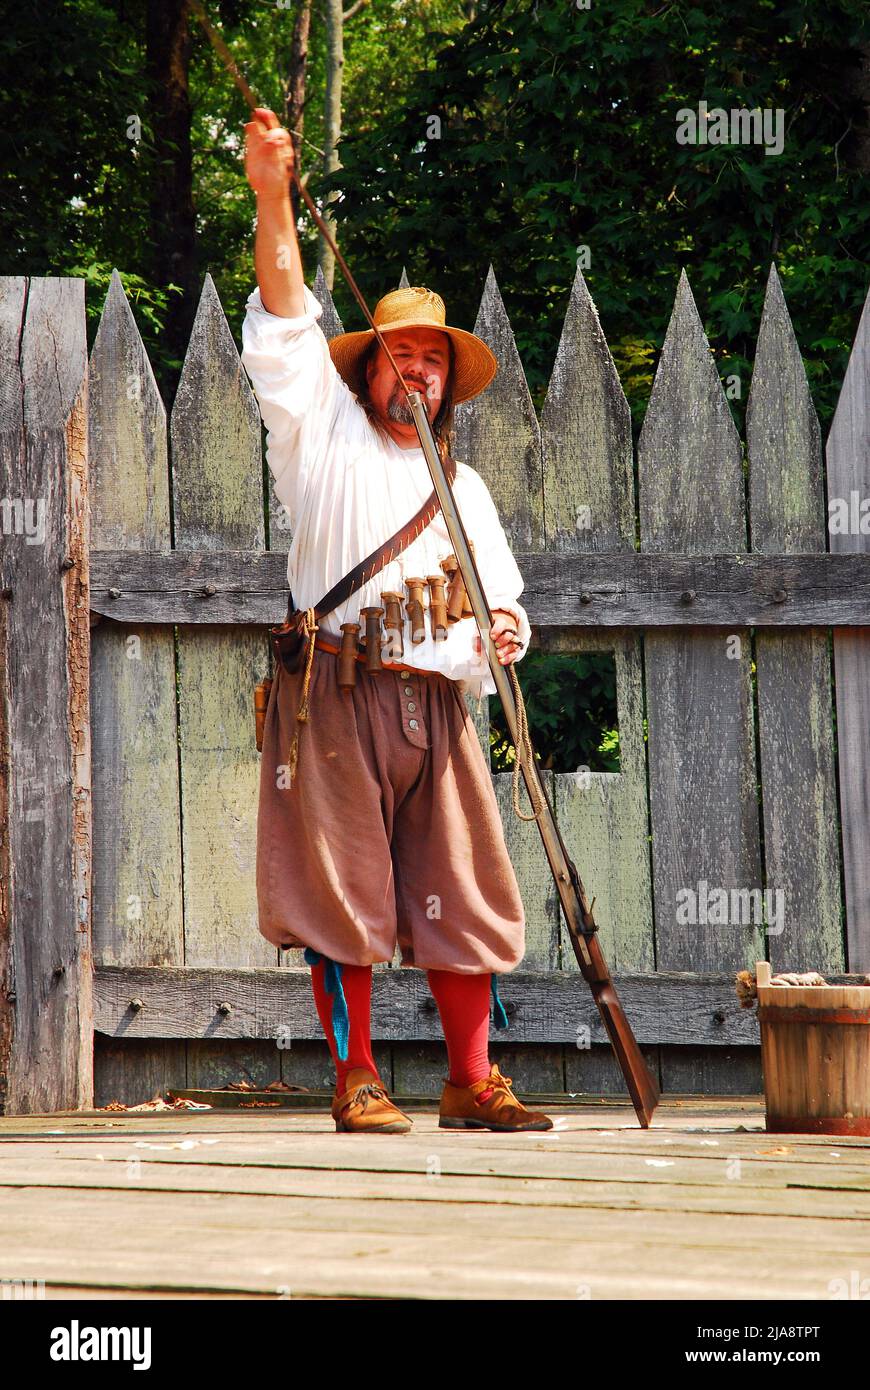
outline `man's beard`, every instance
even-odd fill
[[[387,416],[390,420],[401,423],[414,424],[414,416],[404,394],[397,385],[388,401]],[[428,397],[424,386],[409,383],[408,390],[417,391],[423,395],[427,416],[431,415],[428,406]]]
[[[414,416],[404,396],[400,395],[397,390],[391,397],[388,405],[387,414],[388,418],[393,421],[408,424],[414,424]]]

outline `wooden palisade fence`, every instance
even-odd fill
[[[330,1066],[300,954],[276,952],[257,931],[254,867],[259,764],[253,736],[252,685],[269,670],[266,626],[284,616],[288,534],[262,458],[260,417],[212,281],[207,277],[169,425],[117,274],[87,366],[83,282],[69,279],[0,280],[2,507],[0,588],[0,1100],[9,1114],[146,1099],[162,1086],[210,1086],[241,1079],[329,1086]],[[620,774],[544,773],[568,845],[596,907],[603,945],[631,1020],[667,1091],[735,1092],[760,1090],[757,1026],[734,997],[733,972],[767,955],[775,968],[824,970],[832,980],[870,969],[870,569],[866,534],[828,535],[826,498],[870,497],[870,308],[865,306],[823,462],[819,428],[779,281],[771,270],[741,446],[685,275],[681,278],[634,464],[629,412],[593,303],[578,271],[541,420],[535,414],[493,273],[489,273],[476,326],[502,364],[490,391],[460,410],[458,451],[489,483],[523,575],[536,645],[553,651],[612,651],[618,684]],[[527,956],[500,984],[511,1027],[493,1037],[494,1054],[527,1091],[622,1090],[588,992],[579,978],[536,829],[512,815],[509,773],[494,777],[527,911]],[[397,1092],[437,1091],[446,1053],[423,972],[381,966],[375,969],[372,1035],[381,1072]],[[703,888],[782,891],[783,915],[767,929],[755,919],[686,923],[680,905]],[[341,329],[322,280],[325,333]],[[486,704],[475,716],[485,745]]]

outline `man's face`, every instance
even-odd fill
[[[446,334],[436,329],[416,328],[389,332],[386,336],[390,350],[409,390],[418,390],[423,397],[430,421],[434,419],[440,408],[450,365],[449,340]],[[393,439],[400,444],[418,443],[412,416],[394,372],[380,344],[366,370],[370,400],[378,416]]]

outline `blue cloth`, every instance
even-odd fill
[[[333,998],[332,1016],[332,1028],[338,1056],[342,1061],[346,1061],[348,1056],[349,1032],[349,1018],[346,999],[343,989],[341,964],[323,956],[311,948],[306,947],[303,954],[305,962],[312,966],[317,964],[323,959],[327,960],[324,975],[324,984],[327,994]]]
[[[493,1016],[494,1024],[497,1030],[505,1028],[509,1026],[508,1018],[498,991],[496,974],[494,972],[491,976],[491,990],[493,1001]]]
[[[304,949],[304,960],[312,966],[325,959],[324,985],[327,993],[333,998],[332,1025],[338,1056],[342,1061],[347,1060],[349,1039],[349,1018],[346,1000],[343,990],[341,964],[323,956],[311,948]],[[493,1002],[493,1018],[495,1029],[500,1030],[509,1026],[509,1021],[498,991],[497,976],[491,973],[491,991]]]

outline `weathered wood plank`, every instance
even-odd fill
[[[95,1116],[74,1131],[19,1133],[7,1141],[0,1181],[2,1188],[42,1186],[118,1189],[130,1182],[130,1146],[139,1150],[138,1191],[241,1193],[330,1198],[337,1204],[359,1200],[456,1202],[462,1190],[464,1201],[504,1206],[628,1208],[801,1218],[820,1216],[839,1221],[870,1217],[870,1172],[865,1150],[830,1144],[811,1146],[798,1134],[781,1143],[753,1128],[762,1114],[759,1105],[705,1105],[706,1133],[693,1132],[697,1105],[664,1100],[655,1129],[646,1133],[625,1125],[617,1104],[607,1103],[599,1120],[594,1105],[546,1105],[558,1125],[558,1145],[520,1134],[495,1136],[483,1131],[453,1137],[437,1131],[435,1107],[408,1106],[415,1128],[399,1142],[359,1143],[352,1168],[336,1173],[335,1138],[328,1130],[328,1092],[305,1103],[267,1115],[224,1110],[173,1116],[168,1128],[161,1115],[114,1115],[107,1133]],[[434,1140],[439,1146],[438,1184],[424,1159]],[[523,1098],[540,1094],[518,1087]]]
[[[227,1082],[252,1079],[251,1072],[267,1084],[280,1076],[285,1082],[306,1086],[313,1090],[330,1091],[336,1080],[325,1038],[319,1041],[287,1039],[289,1046],[277,1051],[275,1041],[224,1039],[218,1043],[189,1040],[111,1037],[95,1034],[95,1106],[102,1107],[114,1100],[132,1106],[174,1089],[202,1086],[221,1086]],[[389,1052],[389,1044],[376,1044],[375,1059],[380,1060]]]
[[[336,310],[333,299],[320,266],[318,266],[314,282],[312,286],[312,292],[322,307],[323,313],[319,323],[327,342],[344,331],[341,319]]]
[[[8,679],[7,654],[8,636],[6,602],[0,597],[0,1116],[6,1112],[8,1079],[14,1035],[14,999],[12,941],[11,858],[9,805],[10,801],[11,756],[8,705]],[[0,467],[3,459],[2,429],[0,431]],[[2,288],[0,288],[0,306],[2,306]]]
[[[762,1093],[763,1087],[760,1052],[756,1047],[742,1046],[729,1047],[723,1052],[711,1047],[685,1047],[663,1046],[661,1050],[662,1068],[669,1093],[682,1092],[715,1096]]]
[[[650,632],[645,639],[652,807],[656,956],[660,968],[698,970],[747,966],[764,951],[758,899],[749,900],[752,916],[732,922],[730,912],[720,921],[715,914],[726,893],[729,910],[733,891],[748,893],[762,889],[755,790],[749,655],[745,641],[738,660],[728,657],[728,632],[717,634],[685,633],[674,639]]]
[[[174,640],[171,629],[139,627],[129,622],[102,622],[92,630],[92,742],[94,753],[94,957],[102,964],[172,965],[184,962],[182,885]],[[89,442],[92,491],[91,546],[127,553],[168,549],[171,543],[165,409],[117,271],[113,274],[89,364]]]
[[[776,970],[833,972],[845,968],[841,923],[839,855],[830,676],[830,659],[827,635],[810,630],[800,634],[776,633],[756,634],[756,650],[765,843],[765,885],[781,897],[782,918],[768,936],[769,959]]]
[[[20,437],[22,422],[21,380],[19,358],[25,315],[28,281],[25,276],[0,276],[0,356],[4,369],[0,374],[0,431],[15,437]]]
[[[565,1047],[565,1089],[568,1096],[587,1095],[618,1096],[628,1099],[625,1080],[611,1047],[588,1045],[588,1034],[580,1030],[575,1038],[574,1047]],[[643,1044],[640,1050],[653,1077],[660,1082],[660,1070],[659,1059],[661,1050],[657,1044]],[[635,1027],[635,1020],[633,1015],[628,1018],[631,1025]],[[656,1110],[657,1121],[660,1112]]]
[[[92,1104],[91,854],[91,767],[89,733],[89,620],[86,336],[83,281],[70,278],[31,280],[25,300],[23,281],[13,277],[0,281],[3,367],[0,473],[3,495],[3,569],[5,658],[2,690],[5,802],[8,877],[4,889],[3,973],[13,992],[11,1029],[8,1012],[0,1031],[6,1052],[6,1110],[12,1114]]]
[[[543,1045],[507,1047],[496,1041],[502,1035],[490,1024],[489,1059],[497,1063],[503,1075],[513,1077],[515,1093],[550,1091],[562,1093],[564,1072],[561,1047],[551,1047]],[[447,1050],[442,1040],[441,1045],[431,1042],[393,1044],[393,1087],[396,1094],[429,1096],[437,1104],[449,1071]]]
[[[645,642],[657,965],[663,969],[713,970],[749,964],[764,939],[759,925],[730,921],[732,902],[728,897],[725,924],[712,924],[705,910],[707,891],[761,888],[761,874],[748,642],[736,654],[729,645],[735,627],[720,631],[687,630],[676,634],[648,633]],[[646,550],[703,554],[746,551],[741,449],[686,276],[683,272],[640,438],[638,456],[642,547]]]
[[[13,931],[14,886],[12,877],[11,812],[15,799],[12,787],[12,744],[16,729],[9,684],[8,652],[13,628],[7,591],[11,594],[12,573],[9,564],[11,545],[8,540],[0,551],[0,1114],[5,1112],[15,1026]],[[2,276],[0,280],[0,385],[0,476],[9,506],[13,499],[12,478],[23,480],[25,474],[21,379],[18,361],[25,313],[27,282],[24,277]],[[11,509],[1,517],[5,535],[12,535],[15,515]],[[22,529],[26,518],[22,498],[19,503]],[[38,521],[38,510],[31,513],[31,525]]]
[[[870,857],[867,852],[867,829],[870,813],[870,635],[850,625],[834,632],[833,644],[836,696],[839,782],[846,911],[847,958],[851,969],[870,970]],[[858,501],[866,507],[870,488],[870,294],[862,313],[827,443],[828,505]],[[856,525],[843,532],[830,527],[830,550],[835,553],[870,553],[870,537]]]
[[[815,628],[802,632],[785,629],[776,632],[758,631],[755,638],[766,885],[782,895],[784,918],[778,935],[769,934],[769,959],[776,970],[841,970],[845,967],[840,918],[840,883],[830,666],[827,632]],[[775,268],[771,265],[747,410],[752,550],[780,555],[793,551],[826,551],[819,425],[798,346]]]
[[[673,554],[550,554],[515,550],[514,554],[526,584],[521,599],[537,632],[568,626],[591,628],[648,627],[747,626],[779,627],[870,624],[870,555],[801,553],[782,556],[760,554],[700,556]],[[215,552],[132,553],[96,550],[92,556],[91,611],[125,622],[212,624],[278,623],[286,610],[286,557],[280,553],[228,550]]]
[[[217,1089],[234,1082],[245,1081],[264,1087],[282,1078],[282,1063],[285,1053],[276,1040],[244,1039],[226,1043],[217,1048],[213,1042],[192,1040],[187,1043],[187,1085],[192,1088]],[[329,1059],[328,1049],[324,1039],[324,1051]]]
[[[281,1028],[286,1039],[322,1039],[306,968],[256,969],[98,967],[95,974],[96,1030],[117,1037],[238,1038],[278,1038]],[[641,1043],[716,1047],[757,1046],[758,1031],[754,1013],[738,1007],[732,973],[678,973],[632,974],[616,971],[613,978]],[[560,971],[544,974],[517,971],[501,975],[498,986],[511,1025],[493,1038],[505,1047],[524,1041],[576,1047],[578,1025],[588,1026],[590,1047],[608,1043],[589,990],[574,972]],[[422,971],[406,970],[382,972],[374,981],[372,1006],[373,1036],[381,1040],[437,1040],[442,1037],[436,1009]],[[864,977],[828,975],[830,983],[864,984]]]
[[[560,830],[577,867],[598,924],[603,952],[611,970],[653,969],[652,910],[646,808],[637,793],[646,791],[644,782],[623,780],[624,774],[593,772],[586,769],[577,774],[556,774],[556,809]],[[572,971],[580,970],[564,923],[562,929],[562,968]]]
[[[293,1299],[312,1295],[444,1299],[592,1298],[829,1299],[833,1280],[848,1284],[848,1272],[866,1249],[866,1220],[797,1219],[772,1213],[723,1222],[722,1213],[586,1206],[582,1208],[504,1205],[495,1221],[490,1204],[447,1202],[449,1181],[442,1176],[430,1179],[432,1195],[420,1201],[362,1203],[352,1190],[348,1200],[227,1193],[216,1212],[214,1193],[140,1191],[132,1181],[122,1190],[58,1190],[48,1205],[43,1191],[5,1190],[0,1199],[6,1236],[3,1275],[43,1278],[47,1284],[258,1293]],[[171,1225],[174,1240],[166,1241],[165,1224]],[[434,1168],[421,1152],[426,1173]],[[770,1249],[778,1253],[772,1273]],[[457,1241],[457,1219],[464,1235]]]
[[[187,1086],[186,1050],[188,1045],[185,1041],[171,1038],[110,1038],[96,1031],[94,1036],[95,1106],[103,1107],[114,1101],[129,1105],[143,1103],[165,1093],[172,1086]]]
[[[232,633],[215,629],[196,637],[179,632],[179,684],[181,689],[182,809],[185,885],[185,960],[191,964],[273,964],[276,949],[259,934],[255,879],[256,824],[258,809],[259,768],[254,736],[253,685],[266,674],[267,665],[262,632],[237,627]]]
[[[607,551],[620,566],[624,556],[635,555],[635,508],[630,411],[582,273],[577,269],[542,415],[542,443],[547,550],[564,574],[562,561],[583,553]],[[620,735],[620,772],[616,775],[590,773],[588,768],[555,777],[555,814],[563,837],[574,856],[589,899],[596,899],[596,919],[602,926],[602,945],[611,967],[642,970],[653,968],[651,883],[647,834],[648,802],[643,724],[643,692],[640,642],[632,634],[572,633],[571,651],[614,651],[617,677],[617,718]],[[573,971],[579,969],[565,924],[560,919],[561,967]],[[570,644],[547,642],[548,651]],[[580,600],[581,610],[600,606]]]
[[[543,502],[539,427],[511,327],[491,265],[486,279],[474,331],[492,349],[500,366],[492,383],[482,395],[458,405],[455,415],[455,456],[479,472],[490,491],[511,549],[521,546],[539,550],[543,541]],[[487,763],[490,758],[490,699],[486,695],[475,699],[465,697]],[[525,607],[525,593],[520,597]]]
[[[774,1200],[778,1218],[813,1218],[854,1221],[870,1219],[870,1192],[789,1190],[779,1182],[738,1181],[724,1175],[730,1161],[718,1156],[711,1162],[679,1166],[681,1176],[673,1178],[671,1169],[615,1177],[611,1182],[598,1170],[612,1163],[612,1156],[595,1155],[599,1162],[590,1165],[596,1176],[584,1174],[580,1180],[538,1175],[515,1182],[513,1174],[467,1174],[441,1169],[441,1185],[427,1174],[424,1155],[415,1172],[343,1172],[339,1191],[333,1174],[268,1163],[257,1166],[240,1158],[237,1167],[224,1161],[169,1158],[152,1153],[95,1156],[96,1142],[79,1145],[72,1163],[63,1155],[40,1153],[36,1144],[4,1161],[0,1185],[5,1190],[40,1186],[51,1201],[51,1188],[78,1188],[93,1193],[129,1190],[135,1173],[136,1192],[197,1193],[232,1194],[335,1201],[339,1203],[390,1201],[397,1203],[455,1203],[461,1190],[462,1200],[475,1206],[579,1209],[606,1207],[614,1211],[649,1210],[742,1216],[769,1215]],[[270,1152],[277,1141],[271,1137],[258,1141]],[[429,1145],[444,1134],[433,1135],[426,1126]],[[430,1117],[416,1115],[415,1128]],[[134,1157],[141,1159],[138,1170],[130,1161]],[[27,1163],[33,1165],[29,1183]]]
[[[516,815],[513,805],[513,772],[504,772],[492,776],[501,815],[506,844],[516,875],[526,915],[526,948],[522,963],[525,971],[546,971],[559,969],[560,928],[558,894],[535,821],[523,821]],[[541,780],[552,805],[555,797],[553,773],[541,769]],[[531,815],[531,807],[522,776],[519,782],[519,805],[524,815]]]
[[[612,650],[615,659],[620,760],[619,774],[595,772],[582,768],[555,776],[555,803],[557,822],[591,901],[595,899],[594,916],[600,927],[602,947],[611,970],[643,972],[654,969],[652,901],[645,750],[639,639],[633,635],[577,633],[546,636],[546,650]],[[561,923],[561,967],[575,973],[579,968],[565,926]]]
[[[190,964],[256,965],[274,962],[278,952],[259,934],[255,890],[255,864],[259,769],[253,737],[252,689],[267,670],[268,647],[263,630],[202,631],[180,626],[178,633],[178,667],[185,922],[185,960]],[[203,552],[233,548],[262,549],[264,540],[259,411],[243,370],[211,278],[207,275],[171,417],[172,468],[176,549]]]
[[[474,331],[493,350],[500,368],[487,390],[471,402],[460,403],[456,410],[456,457],[475,468],[489,488],[511,548],[533,551],[544,549],[543,488],[540,430],[513,335],[492,267],[489,268]]]
[[[546,546],[549,553],[635,551],[635,514],[631,420],[630,411],[593,302],[579,267],[576,273],[541,418]]]

